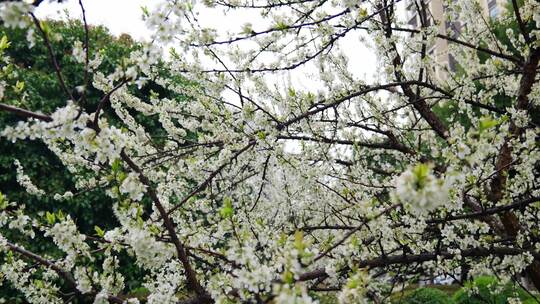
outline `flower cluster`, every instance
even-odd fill
[[[339,302],[344,304],[353,303],[357,303],[361,304],[368,303],[366,295],[368,288],[368,284],[370,280],[368,272],[365,270],[359,270],[352,274],[349,278],[345,286],[341,291],[338,297]]]
[[[129,173],[122,183],[119,188],[120,192],[128,195],[130,199],[137,201],[141,200],[145,192],[146,186],[140,182],[136,173]]]
[[[40,196],[44,195],[45,193],[46,192],[41,189],[40,189],[35,185],[33,183],[30,178],[26,175],[25,176],[23,168],[22,166],[18,160],[14,160],[14,164],[16,167],[17,177],[17,181],[21,186],[25,188],[27,192],[33,195]]]
[[[419,213],[429,212],[441,206],[448,204],[449,200],[449,192],[451,184],[449,183],[448,179],[438,178],[434,175],[430,166],[426,164],[419,164],[410,168],[397,177],[395,181],[395,190],[394,194],[397,201],[407,204],[414,212]]]
[[[44,235],[51,237],[56,245],[67,254],[65,261],[66,265],[70,270],[74,265],[75,261],[78,256],[85,256],[91,259],[90,251],[90,247],[85,243],[86,237],[85,235],[79,233],[78,229],[69,215],[64,219],[60,219],[60,222],[56,223],[51,228],[44,228],[45,232]]]
[[[31,22],[27,14],[33,11],[33,6],[30,4],[23,1],[5,1],[0,4],[0,20],[2,20],[5,26],[15,28],[27,28]]]

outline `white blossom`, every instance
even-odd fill
[[[409,204],[414,211],[419,213],[428,212],[437,208],[437,207],[446,205],[449,201],[449,190],[450,184],[448,180],[438,178],[432,174],[432,170],[429,165],[423,164],[419,164],[410,168],[404,172],[396,179],[395,184],[396,189],[395,192],[396,199],[401,202]]]
[[[27,192],[33,195],[40,196],[45,195],[45,191],[41,189],[40,189],[35,185],[33,183],[30,178],[26,175],[24,173],[23,168],[19,161],[15,159],[14,163],[16,167],[17,175],[17,182],[26,189]]]
[[[15,28],[27,28],[30,24],[30,20],[26,14],[33,11],[33,6],[30,4],[23,1],[7,1],[0,3],[0,18],[4,23],[5,26]]]
[[[132,199],[136,201],[138,201],[142,199],[146,190],[146,186],[144,185],[140,182],[136,173],[129,173],[120,186],[120,192],[126,194]]]

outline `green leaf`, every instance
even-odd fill
[[[306,96],[306,100],[310,103],[314,103],[315,99],[316,96],[313,93],[309,92],[308,92]]]
[[[288,270],[286,270],[283,274],[283,280],[286,284],[290,284],[294,283],[294,277],[293,273]]]
[[[24,81],[18,81],[18,79],[14,87],[16,93],[19,93],[23,91],[25,86],[25,85]]]
[[[287,240],[287,235],[281,231],[280,236],[278,240],[278,245],[280,246],[284,246],[286,244]]]
[[[351,238],[351,244],[353,248],[355,248],[359,247],[360,243],[357,237],[353,235]]]
[[[359,11],[359,17],[362,18],[362,19],[367,17],[368,16],[368,12],[367,9],[363,8],[362,7]]]
[[[172,58],[176,59],[180,59],[180,55],[178,53],[175,48],[171,47],[169,50],[169,53]]]
[[[12,263],[13,261],[13,257],[14,255],[12,251],[8,251],[6,254],[6,258],[5,259],[8,263]]]
[[[492,117],[485,117],[480,120],[480,121],[478,129],[481,134],[484,131],[494,127],[498,125],[499,123],[499,121],[491,118]]]
[[[41,22],[40,20],[40,26],[43,31],[44,32],[46,36],[50,36],[51,30],[47,22],[42,20]]]
[[[294,244],[295,248],[300,252],[303,252],[305,248],[304,239],[304,235],[303,231],[298,230],[297,232],[296,230],[294,237],[295,237]]]
[[[44,286],[44,284],[42,280],[35,279],[34,281],[33,279],[33,285],[37,287],[38,288],[43,288]]]
[[[51,225],[55,223],[56,217],[54,213],[46,212],[46,218],[47,222]]]
[[[126,179],[127,175],[126,173],[121,171],[121,173],[120,171],[117,175],[117,180],[120,184],[121,183]]]
[[[288,94],[290,97],[294,97],[296,96],[296,92],[293,88],[289,87],[288,90]]]
[[[261,131],[257,132],[257,135],[260,140],[264,140],[266,137],[266,135],[264,131]]]
[[[111,166],[112,171],[114,172],[118,172],[121,168],[121,160],[119,159],[115,159],[117,160],[114,160]]]
[[[233,205],[232,204],[232,200],[230,197],[226,196],[223,200],[223,205],[220,211],[220,215],[224,218],[231,218],[234,213]]]
[[[3,210],[7,208],[8,206],[8,202],[3,193],[0,192],[0,210]]]
[[[142,227],[144,226],[144,221],[141,217],[137,217],[137,224]]]
[[[160,230],[156,225],[151,225],[150,224],[149,229],[154,235],[159,235],[161,231]]]
[[[281,21],[280,21],[276,23],[275,28],[275,29],[280,30],[285,30],[289,28],[288,25],[287,25]]]
[[[139,8],[141,8],[143,15],[143,16],[148,17],[150,14],[148,8],[146,6],[142,6]]]
[[[56,215],[56,217],[60,220],[64,220],[65,218],[65,216],[61,210],[59,210]]]
[[[425,185],[430,169],[429,165],[421,163],[421,164],[416,165],[413,169],[413,173],[416,179],[416,183],[417,189],[422,189]]]
[[[111,186],[111,191],[114,195],[119,196],[120,196],[120,191],[118,186],[113,186],[112,188]]]
[[[245,23],[242,28],[242,33],[246,35],[252,35],[254,32],[252,26],[252,24],[250,23]]]
[[[8,48],[11,44],[8,39],[6,35],[4,35],[0,40],[0,51],[2,51]]]
[[[104,233],[104,229],[103,231],[99,226],[95,225],[94,228],[94,229],[96,233],[99,237],[104,237],[105,231]]]

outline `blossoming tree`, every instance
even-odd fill
[[[171,0],[143,13],[154,37],[143,49],[132,52],[111,75],[100,71],[101,57],[88,51],[88,40],[74,43],[72,56],[85,68],[85,81],[70,89],[50,43],[51,31],[32,12],[41,2],[1,1],[0,18],[6,26],[28,29],[28,43],[44,42],[58,85],[65,94],[66,103],[51,114],[19,108],[3,97],[20,88],[5,49],[9,48],[9,36],[0,40],[0,109],[21,117],[19,124],[3,127],[2,136],[13,141],[37,139],[47,144],[77,180],[77,189],[58,189],[58,193],[44,193],[16,159],[18,181],[33,195],[57,197],[59,201],[79,190],[103,191],[115,200],[110,209],[119,224],[113,229],[96,228],[95,235],[81,234],[71,215],[45,210],[34,218],[25,213],[24,202],[12,202],[8,192],[0,196],[0,231],[17,232],[15,240],[0,234],[2,280],[14,287],[31,303],[93,302],[139,303],[125,288],[122,264],[133,263],[146,273],[139,281],[148,291],[143,300],[149,303],[314,303],[325,292],[334,292],[341,303],[385,302],[388,296],[423,274],[460,276],[491,273],[532,290],[540,289],[539,186],[540,87],[537,74],[540,57],[540,6],[535,0],[511,1],[505,14],[494,21],[482,17],[481,8],[474,0],[452,1],[445,10],[449,21],[459,20],[458,32],[441,32],[440,21],[430,22],[425,0],[414,1],[422,26],[413,29],[400,19],[400,1],[383,0],[359,1],[292,0],[286,1]],[[352,64],[349,43],[354,40],[370,46],[376,56],[377,76],[359,78],[363,67]],[[155,94],[145,100],[130,92],[150,80],[190,100],[182,102]],[[446,40],[458,67],[452,70],[428,52],[437,40]],[[23,243],[38,238],[54,242],[62,254],[26,250]],[[104,92],[97,108],[84,107],[85,92],[89,86]],[[151,133],[136,119],[139,114],[159,120],[163,133]],[[239,28],[208,27],[216,12]],[[160,73],[161,59],[168,50],[168,74]],[[191,85],[176,86],[178,76]],[[247,15],[246,24],[237,21]]]

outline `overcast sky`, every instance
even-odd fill
[[[137,39],[149,38],[149,32],[141,18],[142,14],[141,6],[145,6],[151,9],[155,5],[160,1],[153,0],[84,0],[83,2],[86,12],[86,16],[89,23],[104,25],[109,28],[114,35],[119,35],[123,33],[127,33]],[[69,0],[62,3],[50,3],[46,2],[40,5],[37,10],[37,16],[41,18],[60,18],[65,16],[64,10],[67,10],[69,14],[72,18],[81,18],[82,14],[78,1],[73,0]]]
[[[147,6],[151,11],[153,7],[161,2],[157,0],[82,0],[86,10],[87,21],[92,24],[99,24],[104,25],[109,28],[112,34],[119,35],[126,32],[136,39],[141,39],[148,38],[150,34],[141,18],[142,14],[141,6]],[[369,79],[375,71],[375,58],[371,51],[364,47],[357,41],[350,41],[355,39],[350,39],[343,45],[345,52],[349,55],[351,67],[361,67],[361,73],[355,68],[357,76],[367,76]],[[70,17],[75,18],[82,18],[81,10],[77,0],[68,0],[61,3],[51,3],[47,2],[43,3],[38,7],[37,12],[38,17],[43,18],[60,18],[65,16],[64,10],[68,12]],[[203,12],[203,15],[199,16],[201,20],[211,26],[227,30],[237,26],[243,22],[249,21],[255,24],[259,16],[254,16],[250,18],[227,18],[215,10]]]

